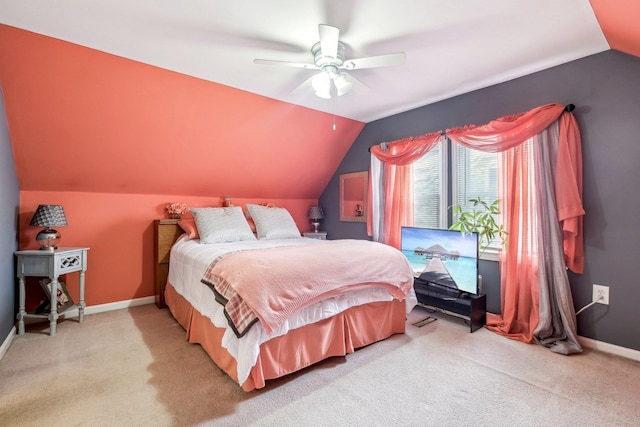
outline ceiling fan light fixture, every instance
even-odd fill
[[[317,96],[326,99],[331,99],[331,80],[329,75],[325,72],[321,72],[314,76],[312,80],[312,86]]]
[[[338,97],[339,96],[341,96],[349,92],[352,87],[352,83],[347,79],[347,74],[345,73],[340,73],[334,80],[334,84],[336,88]]]
[[[313,63],[303,63],[261,59],[254,59],[255,64],[267,64],[308,69],[321,70],[321,73],[306,80],[290,93],[297,92],[299,88],[307,88],[310,80],[316,96],[326,99],[331,99],[333,94],[341,96],[349,92],[355,85],[357,92],[368,89],[366,85],[350,74],[345,73],[340,70],[354,71],[363,69],[385,67],[403,64],[406,59],[406,54],[401,52],[350,59],[345,59],[346,46],[339,39],[340,32],[338,28],[325,24],[320,24],[318,28],[320,40],[312,46]]]

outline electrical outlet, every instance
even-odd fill
[[[596,284],[593,284],[593,288],[592,301],[597,302],[601,304],[609,305],[609,286],[605,286]],[[598,299],[599,297],[603,297],[599,300]]]

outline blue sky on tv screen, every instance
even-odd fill
[[[449,230],[433,229],[410,227],[402,227],[401,243],[403,251],[413,251],[417,246],[426,249],[433,245],[438,244],[448,251],[457,250],[461,256],[473,258],[477,258],[477,234],[471,234],[463,235],[459,231]]]

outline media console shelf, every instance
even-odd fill
[[[486,295],[469,295],[457,296],[457,293],[446,290],[439,286],[426,283],[418,283],[416,280],[414,287],[419,305],[433,308],[448,314],[463,318],[469,322],[471,333],[482,327],[486,324]]]

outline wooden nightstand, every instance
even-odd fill
[[[327,232],[321,231],[317,231],[319,232],[304,232],[303,235],[305,237],[317,239],[322,240],[326,240],[327,236]]]
[[[85,272],[87,268],[87,252],[90,248],[70,247],[60,247],[54,251],[36,250],[30,250],[16,251],[17,261],[17,276],[19,280],[19,311],[17,316],[18,322],[18,335],[25,334],[24,318],[48,318],[50,322],[50,336],[55,336],[58,316],[56,298],[58,287],[58,279],[60,275],[79,271],[79,300],[77,305],[78,311],[78,322],[83,322],[85,303],[84,299],[85,277]],[[50,306],[50,312],[46,314],[26,313],[25,308],[26,293],[25,288],[25,276],[48,277],[51,281],[51,290],[52,300]]]
[[[164,292],[167,280],[169,268],[169,261],[171,248],[175,241],[183,232],[178,223],[179,219],[159,219],[154,221],[155,237],[155,247],[154,251],[155,265],[155,287],[156,305],[160,308],[167,308],[164,296]]]

